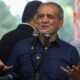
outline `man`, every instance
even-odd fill
[[[36,25],[36,23],[34,19],[35,16],[38,8],[42,3],[41,1],[32,1],[28,3],[25,8],[23,13],[22,20],[23,23],[18,25],[18,28],[8,33],[3,36],[0,42],[0,59],[5,63],[6,63],[6,62],[10,55],[14,47],[17,42],[23,39],[28,38],[32,36],[32,31],[33,33],[34,28]],[[0,60],[1,65],[0,63],[0,67],[2,65],[4,65],[3,62],[2,64]]]
[[[51,2],[53,3],[45,3],[40,6],[38,10],[36,18],[37,26],[38,27],[36,27],[39,32],[39,37],[31,38],[20,41],[15,47],[11,56],[7,63],[8,65],[12,65],[14,69],[17,69],[18,71],[18,79],[21,80],[52,80],[70,80],[70,76],[67,75],[61,68],[61,66],[65,67],[68,66],[77,65],[79,62],[79,55],[77,51],[74,47],[67,43],[59,39],[58,34],[57,36],[57,32],[63,25],[63,20],[64,16],[62,8],[58,4]]]

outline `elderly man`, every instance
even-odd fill
[[[80,59],[79,55],[77,51],[74,47],[67,43],[61,40],[57,34],[57,32],[63,25],[63,19],[64,17],[63,10],[60,5],[57,4],[53,2],[49,2],[41,5],[38,10],[37,14],[35,18],[36,19],[37,27],[36,27],[39,33],[38,32],[38,36],[33,35],[35,36],[34,37],[21,41],[17,44],[16,45],[14,49],[10,58],[7,63],[8,65],[12,65],[15,71],[17,68],[18,75],[18,79],[21,80],[70,80],[70,76],[64,72],[64,71],[61,67],[65,68],[67,66],[72,67],[73,65],[77,65],[79,63]]]

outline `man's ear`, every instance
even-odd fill
[[[38,25],[37,22],[37,16],[34,16],[35,28],[36,31]]]
[[[59,26],[59,28],[63,27],[63,20],[61,20]]]
[[[34,19],[35,19],[35,23],[37,23],[37,16],[35,16]]]

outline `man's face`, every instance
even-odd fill
[[[41,34],[42,33],[49,32],[54,34],[58,32],[56,31],[60,28],[58,27],[61,27],[62,22],[61,19],[60,21],[58,17],[59,11],[58,7],[54,5],[45,5],[41,7],[38,11],[38,13],[37,20],[36,20],[38,25],[37,28]]]

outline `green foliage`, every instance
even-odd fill
[[[73,40],[74,36],[74,24],[73,20],[74,22],[73,15],[73,11],[69,13],[69,11],[68,13],[65,6],[64,11],[64,15],[65,13],[64,18],[64,24],[62,28],[59,32],[60,37],[65,41],[70,42]]]
[[[0,38],[1,38],[3,34],[9,31],[14,28],[15,28],[15,27],[17,23],[17,18],[11,15],[9,7],[7,5],[6,6],[4,2],[0,1]]]
[[[64,14],[64,24],[63,28],[59,31],[59,35],[61,38],[62,39],[65,41],[70,43],[73,39],[74,37],[74,22],[73,15],[74,5],[74,1],[72,0],[60,0],[61,4],[62,8],[63,6]]]

